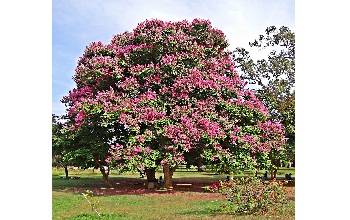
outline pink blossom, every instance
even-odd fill
[[[145,140],[143,136],[136,136],[135,138],[138,142],[143,143]]]

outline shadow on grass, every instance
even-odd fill
[[[79,179],[62,179],[58,177],[52,177],[52,191],[57,192],[68,192],[76,194],[86,193],[86,190],[92,190],[95,196],[122,195],[132,195],[155,194],[175,194],[178,192],[194,192],[207,193],[208,191],[204,190],[204,187],[209,185],[214,182],[216,182],[220,179],[225,180],[220,178],[200,177],[182,177],[173,179],[173,191],[162,191],[154,189],[146,189],[145,184],[146,179],[135,178],[125,177],[110,177],[109,179],[112,186],[111,188],[107,186],[101,177],[82,177]],[[242,176],[238,176],[234,178],[238,178]]]
[[[137,178],[115,177],[111,177],[110,180],[112,187],[108,187],[102,179],[103,178],[99,178],[83,177],[79,179],[74,179],[70,180],[57,178],[57,177],[52,179],[52,191],[59,192],[68,192],[72,193],[77,194],[85,193],[86,190],[90,190],[94,192],[95,196],[122,195],[127,195],[156,194],[173,194],[177,192],[205,192],[203,187],[208,184],[204,183],[199,183],[193,182],[190,187],[182,186],[176,184],[183,183],[191,183],[192,181],[185,179],[186,180],[179,179],[173,181],[173,191],[162,191],[154,189],[147,189],[144,184],[146,180]]]

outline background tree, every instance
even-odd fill
[[[69,153],[64,146],[66,146],[67,142],[67,137],[63,134],[64,124],[63,120],[65,119],[61,116],[58,116],[54,114],[52,114],[52,153],[53,163],[57,163],[64,167],[65,171],[65,176],[67,180],[68,179],[69,173],[68,165],[69,166],[73,165],[74,154]]]
[[[68,171],[67,166],[77,166],[83,169],[94,167],[95,169],[99,169],[106,184],[110,186],[108,178],[110,171],[110,165],[104,160],[109,154],[108,136],[118,128],[108,126],[104,127],[84,125],[78,130],[72,130],[68,128],[71,123],[71,119],[67,116],[61,117],[65,119],[65,123],[57,122],[53,124],[53,155],[57,161],[65,167],[66,177],[68,177]]]
[[[274,25],[265,29],[265,35],[260,35],[258,39],[249,43],[250,47],[258,48],[262,50],[271,50],[267,58],[254,61],[250,56],[248,51],[243,48],[235,48],[233,55],[233,59],[235,62],[235,66],[241,75],[243,80],[245,80],[250,84],[255,86],[253,90],[256,95],[264,104],[268,109],[270,113],[272,121],[281,123],[285,126],[286,136],[288,139],[283,154],[279,153],[279,158],[291,161],[295,161],[295,73],[295,34],[288,28],[283,26],[278,29]]]
[[[245,84],[235,70],[230,54],[227,50],[228,44],[223,33],[219,30],[212,27],[210,21],[195,19],[191,22],[165,22],[158,20],[147,20],[141,23],[131,32],[127,32],[114,36],[108,45],[104,45],[100,42],[94,42],[89,45],[78,62],[74,77],[77,86],[63,99],[69,108],[68,113],[73,123],[69,129],[78,132],[85,127],[97,126],[108,132],[107,126],[120,125],[120,129],[110,131],[114,136],[108,136],[99,143],[109,143],[111,147],[105,162],[116,165],[121,169],[131,170],[137,168],[148,171],[151,176],[159,165],[163,166],[165,188],[172,187],[172,174],[180,163],[184,163],[184,153],[195,151],[208,162],[225,164],[232,173],[246,168],[271,167],[269,152],[273,150],[280,151],[284,143],[283,128],[281,124],[270,121],[268,111],[251,90],[244,88]],[[125,131],[122,136],[119,131]]]

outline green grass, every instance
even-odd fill
[[[196,198],[196,195],[200,196],[201,193],[184,193],[184,196],[152,195],[125,195],[103,196],[94,197],[99,200],[100,208],[100,212],[103,218],[101,219],[177,219],[261,219],[271,219],[271,217],[265,216],[233,216],[232,213],[222,212],[220,205],[227,202],[223,200],[215,200]],[[53,219],[98,219],[97,214],[90,209],[89,205],[81,195],[71,193],[57,192],[53,192],[53,203],[52,205]],[[284,212],[273,216],[273,219],[294,219],[294,202],[291,201]]]
[[[290,201],[284,210],[271,216],[267,215],[255,216],[243,216],[235,215],[222,209],[221,205],[228,202],[224,198],[211,193],[189,192],[176,192],[176,195],[160,194],[128,195],[93,195],[99,202],[99,211],[102,215],[102,219],[123,219],[127,220],[146,219],[174,219],[178,220],[185,219],[250,219],[256,220],[265,219],[295,219],[295,205],[294,201]],[[53,189],[52,194],[52,220],[75,219],[99,219],[97,215],[91,208],[83,196],[78,191],[89,189],[99,189],[105,186],[100,174],[96,169],[93,174],[91,170],[79,171],[70,171],[70,175],[75,176],[80,176],[80,179],[70,180],[60,179],[59,176],[64,175],[64,171],[60,170],[53,170],[52,185]],[[205,181],[212,181],[226,178],[227,174],[219,175],[209,172],[196,172],[178,171],[174,173],[174,181],[184,181],[188,182]],[[115,181],[130,178],[135,178],[139,179],[139,173],[129,174],[122,174],[112,173],[110,179]],[[294,169],[279,170],[280,177],[290,172],[294,175]],[[164,174],[157,171],[156,177]],[[250,174],[247,170],[246,175]]]
[[[100,209],[103,219],[184,219],[210,219],[209,217],[217,212],[218,207],[221,205],[222,201],[205,201],[198,199],[193,199],[189,200],[188,198],[193,198],[188,196],[173,196],[161,195],[157,196],[151,195],[116,195],[114,196],[99,196],[94,198],[99,199]],[[96,213],[92,211],[88,204],[82,196],[76,194],[59,192],[53,192],[53,219],[99,219]]]

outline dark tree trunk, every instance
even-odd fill
[[[147,182],[155,182],[157,181],[155,175],[156,169],[154,168],[146,168],[145,171],[147,179]]]
[[[102,173],[102,177],[105,183],[108,187],[112,187],[112,184],[110,183],[108,178],[110,170],[110,169],[109,165],[108,168],[107,173],[104,167],[99,161],[97,157],[94,158],[94,159],[99,168],[101,173]]]
[[[277,172],[277,170],[281,167],[281,163],[280,159],[276,159],[272,158],[271,154],[269,157],[271,161],[272,164],[276,166],[276,169],[272,169],[270,170],[271,178],[272,179],[276,178]]]
[[[112,187],[112,184],[110,183],[108,178],[109,174],[109,166],[108,169],[107,173],[103,165],[101,165],[100,168],[100,170],[103,176],[103,180],[105,181],[106,185],[109,185],[107,186]]]
[[[170,173],[170,168],[169,164],[165,164],[163,167],[164,179],[164,187],[168,189],[171,187],[172,187],[172,177]]]
[[[203,167],[202,159],[203,158],[199,157],[197,159],[197,167],[198,167],[197,171],[199,172],[203,172],[203,168],[202,165]]]
[[[64,166],[66,179],[68,179],[68,167],[66,166]]]
[[[277,171],[281,166],[281,164],[280,159],[272,159],[272,164],[276,166],[276,169],[272,169],[271,172],[271,179],[276,178],[277,172]]]
[[[164,179],[164,187],[168,189],[172,190],[173,186],[172,188],[172,178],[173,174],[177,167],[178,166],[176,166],[172,168],[171,169],[169,164],[165,164],[163,167]]]
[[[273,178],[273,169],[271,169],[270,171],[270,175],[271,179],[270,177],[271,181]]]

